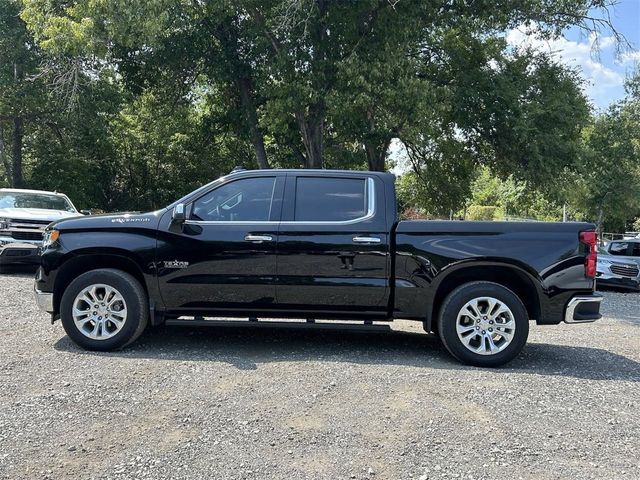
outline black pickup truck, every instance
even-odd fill
[[[591,322],[598,319],[601,297],[593,293],[596,270],[596,236],[593,224],[583,223],[428,221],[398,221],[393,175],[386,173],[316,170],[263,170],[234,172],[199,189],[160,211],[142,214],[122,214],[66,219],[51,224],[46,231],[41,264],[35,279],[37,304],[55,319],[60,318],[68,336],[85,349],[114,350],[135,341],[148,324],[218,317],[322,319],[326,320],[391,321],[398,318],[423,322],[425,330],[438,335],[450,353],[463,362],[480,366],[498,366],[516,357],[527,341],[530,319],[540,324]]]

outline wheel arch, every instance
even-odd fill
[[[514,292],[520,299],[524,305],[530,319],[539,319],[541,313],[541,295],[540,282],[524,269],[512,264],[482,262],[484,263],[463,264],[449,270],[435,286],[435,292],[427,316],[426,329],[434,332],[437,328],[436,322],[445,299],[452,291],[463,284],[478,281],[486,281],[496,283]]]
[[[56,312],[60,312],[60,303],[65,290],[73,280],[84,273],[94,270],[106,268],[120,270],[132,275],[141,285],[148,297],[149,291],[145,276],[139,264],[125,252],[114,250],[109,251],[95,252],[91,251],[87,252],[75,253],[62,263],[56,276],[53,291],[53,305]]]

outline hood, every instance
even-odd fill
[[[0,208],[0,218],[5,218],[27,220],[56,221],[61,219],[80,216],[79,212],[71,212],[64,210],[55,210],[32,208]]]
[[[61,219],[48,227],[62,230],[98,230],[111,229],[134,228],[156,228],[160,215],[161,211],[156,212],[142,213],[123,213],[82,216],[73,218]]]
[[[598,260],[604,260],[612,263],[626,265],[640,264],[640,257],[636,257],[617,255],[612,255],[608,254],[598,253]]]

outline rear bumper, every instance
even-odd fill
[[[600,309],[600,305],[603,297],[600,295],[595,294],[591,295],[581,295],[573,297],[568,303],[565,310],[564,321],[566,323],[584,323],[593,322],[601,318]]]
[[[41,246],[41,242],[34,242],[16,241],[15,239],[7,237],[0,237],[0,265],[13,264],[37,264],[40,262]]]

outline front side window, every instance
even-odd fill
[[[626,242],[612,242],[609,247],[609,253],[612,255],[618,255],[623,256],[627,255],[628,248],[629,244]]]
[[[364,179],[339,178],[298,177],[296,183],[296,197],[294,221],[324,221],[333,222],[354,220],[366,216],[366,184]]]
[[[275,183],[275,177],[259,177],[242,179],[223,185],[208,193],[194,202],[191,215],[191,220],[208,221],[249,222],[268,221],[270,217]]]
[[[632,251],[631,256],[636,257],[640,257],[640,242],[634,242]]]

